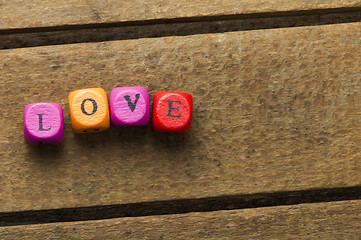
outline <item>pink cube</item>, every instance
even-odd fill
[[[119,87],[113,89],[110,94],[109,102],[110,106],[111,123],[115,126],[146,126],[149,121],[149,95],[147,89],[143,87]]]
[[[61,105],[54,103],[33,103],[27,105],[24,110],[24,137],[26,142],[30,145],[53,144],[60,144],[63,140],[63,111]]]

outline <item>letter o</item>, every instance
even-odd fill
[[[95,100],[90,98],[86,98],[88,99],[84,99],[81,105],[81,109],[83,113],[89,116],[94,114],[97,110],[97,104]],[[93,105],[93,111],[90,113],[86,112],[85,110],[85,106],[84,106],[86,102],[87,101],[91,101]]]

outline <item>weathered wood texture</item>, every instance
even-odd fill
[[[229,15],[282,12],[295,12],[307,10],[317,10],[351,8],[357,8],[361,7],[361,0],[304,0],[300,1],[288,0],[245,0],[241,1],[237,0],[194,0],[190,2],[189,0],[139,0],[127,1],[109,0],[105,1],[97,0],[73,0],[69,1],[59,0],[0,0],[0,29],[31,28],[83,24],[106,23],[163,19]]]
[[[0,228],[0,239],[119,239],[350,239],[360,239],[361,233],[361,201],[338,202],[307,204],[250,209],[185,214],[112,219],[108,220],[62,223],[45,224],[9,227]]]
[[[0,212],[130,203],[135,202],[207,197],[238,194],[264,193],[322,188],[361,186],[361,180],[361,140],[360,95],[361,75],[360,63],[361,55],[361,23],[345,24],[187,36],[54,46],[0,51],[0,95],[4,96],[0,102],[0,169],[1,183]],[[113,87],[139,85],[148,87],[151,96],[158,91],[181,91],[191,93],[194,97],[194,118],[191,132],[186,135],[174,135],[153,133],[150,128],[113,128],[107,132],[91,135],[74,135],[71,130],[67,102],[67,96],[70,91],[87,87],[102,87],[109,93]],[[65,138],[64,143],[61,147],[36,148],[28,146],[23,142],[22,123],[22,112],[26,104],[40,101],[51,101],[60,103],[64,106]]]

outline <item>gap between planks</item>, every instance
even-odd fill
[[[34,28],[12,29],[0,30],[0,49],[8,49],[54,45],[84,43],[146,38],[150,38],[174,36],[186,36],[200,34],[219,33],[237,31],[244,31],[265,29],[297,27],[357,22],[361,22],[361,8],[337,8],[339,9],[315,10],[250,14],[215,16],[195,17],[171,19],[164,19],[110,23],[89,24]]]
[[[81,221],[96,220],[127,217],[134,217],[158,215],[180,214],[192,212],[205,212],[225,210],[231,210],[253,208],[312,203],[329,202],[361,199],[361,186],[356,187],[321,189],[282,192],[259,194],[242,195],[224,196],[208,198],[161,201],[99,206],[43,210],[16,212],[0,213],[0,226],[6,226],[60,222]]]
[[[324,203],[307,204],[249,209],[196,213],[156,216],[150,216],[131,218],[118,218],[104,220],[41,224],[26,226],[14,226],[0,228],[1,239],[76,239],[173,239],[256,239],[338,239],[360,239],[361,229],[361,201],[344,201]]]
[[[223,21],[226,20],[249,19],[260,18],[281,17],[290,16],[315,15],[324,14],[357,12],[361,11],[361,7],[340,7],[342,8],[318,9],[306,10],[288,11],[268,12],[237,14],[226,15],[206,16],[185,17],[175,18],[165,18],[145,20],[131,21],[122,22],[102,23],[78,24],[74,24],[44,27],[24,28],[18,28],[0,29],[0,35],[7,34],[41,32],[55,31],[70,30],[89,29],[100,28],[121,27],[126,26],[137,26],[159,24],[184,23],[195,22]]]

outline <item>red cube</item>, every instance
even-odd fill
[[[159,92],[154,95],[153,106],[153,130],[160,132],[167,132],[186,133],[190,131],[191,125],[193,104],[192,95],[187,93],[171,92]]]

